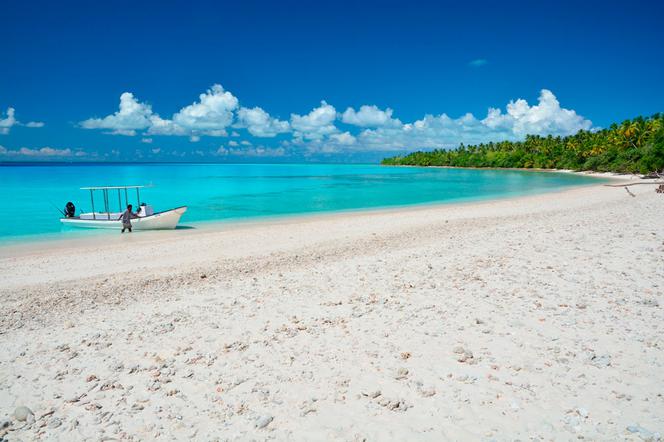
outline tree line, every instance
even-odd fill
[[[453,150],[439,149],[431,151],[417,151],[404,156],[397,156],[383,159],[381,164],[389,165],[438,166],[465,167],[565,169],[625,173],[639,173],[646,174],[664,169],[664,114],[657,114],[650,117],[639,117],[612,125],[606,129],[591,131],[582,130],[573,135],[563,137],[551,136],[527,135],[523,141],[510,141],[492,142],[466,146],[462,144]]]

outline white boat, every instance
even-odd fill
[[[186,205],[155,213],[152,206],[141,202],[139,190],[145,186],[108,186],[106,187],[85,187],[80,190],[90,190],[91,206],[91,212],[75,214],[75,208],[72,203],[68,203],[63,213],[64,217],[59,219],[62,224],[75,227],[87,228],[122,229],[122,223],[119,219],[129,202],[128,189],[136,189],[137,205],[139,209],[136,213],[137,217],[131,220],[133,230],[150,230],[175,229],[181,217],[187,210]],[[104,211],[95,211],[94,196],[96,191],[102,191]],[[110,208],[110,191],[117,191],[119,211],[113,213]],[[123,204],[123,193],[124,195],[124,207]]]

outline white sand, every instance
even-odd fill
[[[613,440],[654,438],[664,433],[664,198],[652,186],[632,186],[633,198],[622,189],[597,185],[557,193],[484,203],[338,215],[229,226],[216,230],[140,233],[74,241],[64,250],[61,243],[38,250],[33,246],[0,248],[0,420],[9,419],[6,438],[65,440],[155,439],[432,440]],[[37,422],[25,424],[9,416],[22,404],[33,411]]]

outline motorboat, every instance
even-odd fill
[[[135,213],[136,217],[131,220],[133,230],[152,230],[175,229],[181,217],[187,211],[187,206],[182,206],[159,212],[155,212],[152,206],[141,202],[140,190],[146,186],[138,185],[130,186],[84,187],[80,189],[90,191],[91,212],[76,214],[76,209],[72,202],[67,203],[60,222],[67,226],[87,228],[122,229],[122,223],[119,219],[129,203],[129,192],[135,190],[138,209]],[[95,192],[101,192],[103,200],[103,211],[95,211]],[[111,210],[111,199],[115,199],[116,191],[119,211],[115,212]]]

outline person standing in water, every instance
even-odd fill
[[[131,211],[133,206],[129,204],[126,209],[117,220],[122,220],[122,228],[121,233],[124,233],[127,228],[129,232],[132,232],[132,228],[131,219],[135,219],[139,216]]]

